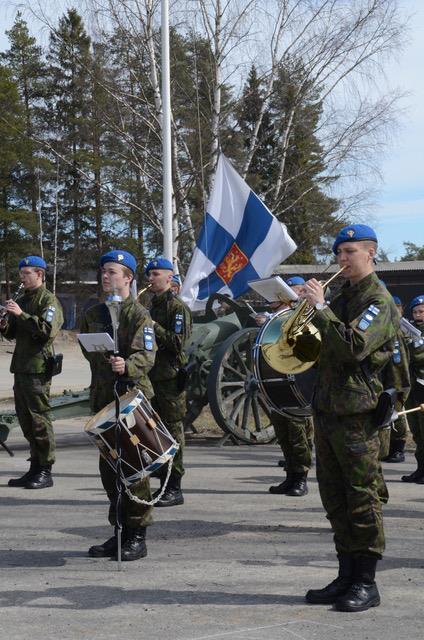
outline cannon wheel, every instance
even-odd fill
[[[230,433],[240,441],[251,444],[263,444],[272,441],[275,437],[274,429],[270,421],[264,400],[260,393],[252,372],[252,350],[259,328],[247,328],[236,332],[227,338],[217,350],[212,363],[208,380],[208,397],[211,411],[216,422],[226,433]]]

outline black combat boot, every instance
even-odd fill
[[[114,535],[102,544],[98,545],[91,546],[88,551],[88,556],[98,558],[101,557],[112,557],[116,556],[117,552],[117,539],[115,535]]]
[[[409,475],[404,475],[400,478],[403,482],[412,483],[417,483],[421,484],[423,482],[419,482],[424,479],[424,470],[420,468],[417,468],[414,472]]]
[[[38,471],[33,475],[29,479],[26,483],[25,486],[26,489],[40,489],[47,488],[53,486],[53,479],[51,473],[51,465],[47,465],[41,466],[40,464]]]
[[[40,468],[38,461],[30,460],[30,467],[28,471],[22,476],[18,478],[13,478],[8,481],[8,486],[13,487],[24,487],[29,480],[35,475],[39,472]]]
[[[127,527],[125,529],[125,540],[122,546],[121,553],[121,557],[122,561],[133,561],[145,557],[147,554],[146,541],[145,543],[146,527],[131,528]]]
[[[348,591],[352,584],[354,568],[354,560],[352,555],[348,554],[338,554],[339,568],[338,577],[322,589],[311,589],[306,594],[306,601],[311,604],[331,604],[335,603],[337,599]]]
[[[401,441],[399,442],[395,442],[394,446],[390,450],[389,455],[383,459],[384,462],[395,463],[400,463],[405,461],[405,456],[404,451],[405,443]]]
[[[292,479],[292,484],[285,493],[288,496],[295,496],[300,497],[304,496],[308,493],[307,480],[307,473],[294,473]]]
[[[173,472],[172,472],[169,478],[167,486],[164,493],[159,501],[154,506],[161,507],[166,507],[180,505],[184,503],[184,498],[181,489],[181,477]]]
[[[291,488],[293,481],[293,474],[288,472],[286,478],[283,482],[278,485],[274,485],[269,487],[269,492],[273,494],[286,494],[287,491]]]
[[[352,584],[346,593],[338,598],[335,603],[335,609],[339,611],[345,611],[350,612],[363,611],[380,604],[380,597],[375,580],[376,567],[378,559],[374,556],[361,555],[354,558],[354,574]]]

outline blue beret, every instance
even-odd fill
[[[298,285],[302,285],[305,284],[305,279],[300,276],[293,276],[286,280],[286,284],[290,286]]]
[[[392,295],[393,300],[396,305],[402,305],[402,303],[400,297],[396,296],[397,295]]]
[[[175,284],[181,285],[181,279],[179,275],[178,274],[174,274],[172,277],[172,282],[177,283]]]
[[[332,248],[335,255],[339,244],[346,242],[350,242],[370,240],[376,242],[377,242],[377,238],[375,233],[373,229],[367,225],[361,224],[355,224],[344,227],[340,230],[335,240]]]
[[[103,255],[100,259],[100,267],[103,267],[104,264],[108,262],[114,262],[122,265],[128,268],[135,274],[137,266],[136,258],[130,253],[126,251],[122,250],[113,250]]]
[[[42,258],[38,256],[27,256],[20,261],[18,267],[20,269],[26,267],[33,267],[40,268],[46,270],[47,266],[46,263],[43,258]]]
[[[173,264],[167,259],[163,257],[157,257],[155,258],[149,262],[146,268],[146,274],[148,274],[150,270],[154,269],[163,270],[169,270],[173,271]]]
[[[416,306],[423,304],[424,304],[424,295],[420,295],[415,297],[411,300],[409,307],[412,309]]]

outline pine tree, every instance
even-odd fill
[[[42,115],[40,109],[45,92],[45,65],[42,58],[42,48],[36,44],[36,40],[29,33],[27,24],[22,18],[19,12],[12,27],[7,33],[11,48],[1,55],[19,89],[24,125],[22,132],[22,145],[25,136],[25,147],[24,152],[25,158],[21,158],[20,191],[20,206],[29,208],[35,213],[37,209],[37,204],[39,188],[39,177],[37,177],[43,165],[41,154],[40,145],[34,140],[34,136],[39,138],[43,127]]]
[[[0,65],[0,222],[0,258],[4,266],[7,294],[10,295],[10,278],[18,271],[16,267],[19,257],[26,254],[34,247],[33,240],[36,235],[37,222],[34,214],[19,207],[19,194],[21,167],[20,159],[25,157],[25,149],[22,139],[21,132],[25,124],[24,114],[20,103],[18,87],[12,79],[9,70]]]
[[[331,236],[340,225],[335,216],[338,206],[338,201],[328,196],[323,188],[330,180],[325,178],[325,163],[322,149],[316,134],[322,113],[322,105],[319,98],[319,91],[305,80],[302,64],[287,61],[285,65],[280,65],[278,78],[274,85],[274,90],[258,136],[258,143],[247,179],[248,183],[256,190],[277,217],[287,225],[289,232],[298,245],[297,251],[288,259],[292,262],[315,262],[328,251],[327,236]],[[248,147],[250,135],[260,108],[260,103],[264,98],[262,84],[253,66],[245,87],[238,114],[243,147]],[[275,188],[280,178],[282,186],[277,196]]]
[[[91,215],[90,181],[87,177],[90,171],[90,162],[92,149],[90,111],[92,59],[90,47],[90,39],[85,31],[82,19],[75,9],[70,9],[59,21],[58,29],[51,33],[48,57],[49,88],[46,113],[51,137],[51,146],[55,149],[52,159],[58,168],[60,188],[59,198],[60,220],[59,246],[61,254],[70,258],[66,263],[68,277],[72,276],[79,282],[81,271],[90,261],[90,251],[95,243]],[[51,191],[56,191],[54,172],[51,178]]]

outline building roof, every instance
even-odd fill
[[[335,273],[339,268],[337,264],[325,265],[327,264],[282,264],[275,271],[284,275],[302,274],[329,273]],[[424,260],[418,260],[416,261],[378,262],[375,268],[377,272],[381,271],[385,272],[416,271],[424,270]]]

